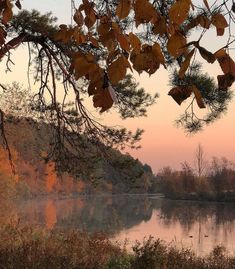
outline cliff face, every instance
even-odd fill
[[[125,155],[114,149],[108,149],[105,158],[95,146],[87,142],[81,150],[81,156],[75,159],[70,157],[69,153],[61,159],[59,167],[56,159],[47,159],[48,153],[52,150],[53,142],[53,136],[51,128],[47,124],[37,123],[29,119],[13,120],[7,122],[5,128],[8,141],[11,149],[13,162],[17,173],[13,176],[7,153],[1,146],[0,151],[0,178],[4,178],[15,192],[26,197],[30,197],[40,195],[58,193],[64,194],[87,193],[143,193],[148,191],[152,184],[153,176],[151,169],[148,165],[143,165],[140,161],[136,160],[129,155]]]

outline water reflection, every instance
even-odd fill
[[[232,245],[235,240],[235,204],[229,204],[210,203],[202,202],[176,201],[165,200],[159,197],[140,196],[134,195],[131,196],[125,195],[120,196],[99,196],[81,197],[73,199],[56,199],[36,201],[28,201],[18,206],[17,212],[20,217],[22,223],[27,223],[31,225],[36,224],[44,225],[47,229],[57,228],[74,229],[74,228],[91,232],[102,231],[107,233],[114,238],[122,241],[127,237],[132,244],[136,239],[141,240],[146,236],[151,235],[175,244],[193,248],[199,255],[208,253],[215,245],[222,244],[233,254],[235,254],[235,246]]]

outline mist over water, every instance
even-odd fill
[[[77,229],[92,232],[102,232],[107,233],[110,237],[123,243],[127,239],[127,247],[129,247],[137,240],[142,240],[151,236],[162,239],[169,244],[180,247],[188,247],[192,249],[199,255],[204,255],[208,253],[217,245],[222,245],[226,247],[230,254],[235,254],[235,247],[233,243],[235,240],[235,204],[227,204],[203,202],[185,201],[174,201],[165,199],[159,196],[133,195],[116,195],[114,196],[92,196],[61,199],[32,200],[18,204],[15,209],[14,213],[19,219],[21,224],[38,225],[42,226],[48,229]]]

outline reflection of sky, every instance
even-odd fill
[[[135,74],[136,80],[151,93],[160,92],[160,97],[157,102],[149,111],[147,118],[133,119],[124,121],[120,120],[114,112],[108,113],[101,116],[104,122],[112,125],[114,121],[118,125],[125,126],[134,131],[137,127],[145,129],[142,142],[142,149],[135,151],[130,151],[132,155],[138,158],[142,161],[148,163],[152,166],[154,171],[168,164],[175,167],[179,167],[180,163],[186,160],[193,163],[193,154],[198,143],[203,144],[207,157],[216,156],[225,156],[231,159],[235,160],[235,145],[234,141],[235,133],[234,114],[235,116],[235,103],[230,103],[228,114],[220,120],[197,135],[191,136],[186,136],[183,130],[174,128],[174,120],[183,112],[187,105],[187,102],[180,107],[167,95],[169,89],[167,73],[163,68],[150,78],[147,74],[140,75]],[[59,19],[59,23],[70,23],[71,17],[70,8],[70,1],[64,0],[43,0],[37,1],[25,0],[22,2],[23,8],[29,9],[33,8],[43,11],[52,11]],[[6,81],[18,80],[27,86],[27,75],[25,71],[27,67],[27,46],[25,45],[23,49],[17,50],[18,53],[13,54],[16,66],[12,67],[14,73],[6,75],[1,72],[1,82]],[[215,29],[211,29],[207,37],[202,40],[202,45],[206,46],[213,51],[217,50],[221,46],[223,38],[216,38]],[[213,65],[207,64],[204,65],[204,71],[215,77],[222,73],[217,63]],[[89,107],[92,102],[91,97],[89,100]],[[92,112],[96,111],[91,107]],[[209,1],[210,4],[215,1]],[[203,1],[196,1],[200,3]]]
[[[235,254],[235,248],[234,244],[235,240],[235,226],[230,223],[226,225],[215,225],[215,221],[212,216],[206,220],[201,222],[199,221],[195,222],[190,228],[189,230],[184,229],[178,220],[169,220],[168,225],[165,225],[160,216],[160,211],[154,210],[152,216],[150,220],[146,222],[144,221],[137,225],[129,229],[122,231],[115,236],[115,240],[119,240],[124,243],[127,238],[131,246],[137,240],[141,242],[144,238],[148,238],[151,236],[164,240],[167,244],[179,247],[186,247],[190,248],[195,251],[199,255],[205,255],[209,253],[215,246],[220,245],[224,246],[228,249],[230,254]]]
[[[73,199],[30,201],[18,205],[17,213],[22,224],[37,225],[41,225],[49,229],[55,228],[76,229],[80,229],[93,232],[102,231],[113,234],[112,240],[117,240],[122,243],[127,240],[129,249],[137,240],[141,241],[150,236],[163,240],[168,244],[180,247],[188,247],[194,250],[197,254],[202,255],[209,253],[216,245],[224,245],[231,254],[235,254],[235,209],[233,205],[227,203],[223,206],[213,203],[183,202],[157,199],[153,200],[137,199],[136,196],[126,198],[122,196],[118,196],[103,198],[94,195],[94,197],[80,198]],[[149,208],[145,213],[143,205],[147,202]],[[119,206],[125,198],[125,209]]]

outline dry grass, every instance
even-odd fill
[[[228,257],[223,248],[217,247],[209,256],[204,258],[196,257],[192,251],[188,250],[178,250],[172,247],[167,247],[162,241],[151,238],[141,243],[136,243],[133,247],[133,253],[129,254],[118,246],[110,242],[105,235],[99,234],[88,235],[87,233],[76,231],[63,232],[59,231],[49,231],[27,227],[22,227],[11,225],[0,227],[0,269],[56,269],[58,268],[75,269],[235,269],[235,257]]]

